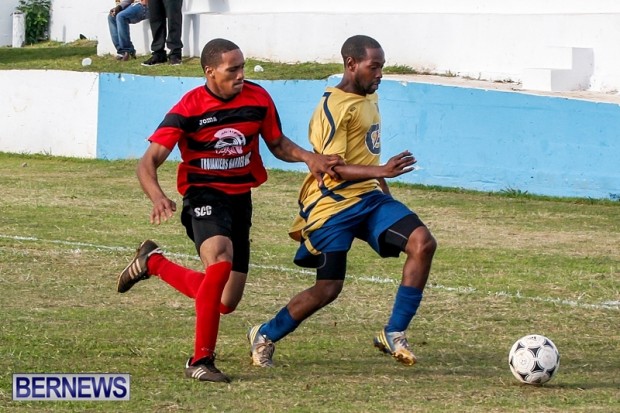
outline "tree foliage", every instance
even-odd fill
[[[49,36],[49,28],[51,4],[51,0],[20,0],[17,10],[25,14],[26,44],[33,44],[42,41],[47,40]]]

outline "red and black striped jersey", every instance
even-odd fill
[[[265,182],[268,177],[259,152],[259,135],[267,141],[278,139],[282,136],[281,124],[274,102],[264,88],[252,82],[245,81],[241,92],[230,100],[223,100],[210,92],[206,86],[198,87],[188,92],[167,114],[149,140],[162,145],[171,150],[178,144],[182,160],[178,167],[177,184],[178,190],[183,196],[189,187],[210,187],[231,194],[245,193]]]

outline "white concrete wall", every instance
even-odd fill
[[[616,53],[620,42],[620,1],[616,0],[421,0],[393,0],[387,3],[367,0],[184,0],[184,55],[197,56],[205,42],[214,37],[227,37],[237,42],[248,57],[287,62],[309,61],[339,62],[338,50],[343,40],[351,34],[364,33],[377,37],[386,51],[389,64],[408,65],[417,70],[438,74],[449,74],[487,80],[522,82],[526,70],[534,68],[560,68],[561,62],[550,59],[549,47],[592,48],[593,68],[586,90],[608,92],[620,91],[620,53]],[[77,39],[80,34],[99,41],[98,54],[114,53],[105,17],[114,0],[53,0],[50,33],[51,39],[67,42]],[[139,54],[150,54],[150,33],[147,21],[132,27],[132,38]],[[1,3],[3,7],[15,0]]]
[[[82,0],[78,1],[66,0],[52,0],[52,13],[50,25],[50,39],[63,42],[71,42],[79,38],[80,33],[90,39],[97,39],[98,20],[99,20],[102,12],[109,11],[114,5],[114,0],[100,1],[102,0]]]
[[[2,0],[0,3],[0,47],[10,45],[12,44],[12,14],[16,9],[19,4],[19,0]]]
[[[276,13],[203,13],[186,22],[197,27],[200,34],[189,35],[190,43],[186,45],[190,55],[197,56],[204,42],[215,36],[230,38],[239,44],[247,56],[285,62],[309,61],[340,62],[339,47],[346,37],[363,32],[378,39],[386,51],[388,64],[407,65],[419,71],[437,74],[450,74],[477,79],[520,82],[526,68],[559,67],[563,62],[550,60],[549,48],[558,46],[592,48],[594,59],[593,70],[587,90],[598,91],[610,91],[620,89],[620,55],[617,51],[620,40],[620,13],[572,14],[406,13],[377,15],[370,13],[347,14],[329,13]],[[250,31],[239,28],[256,26],[257,21],[263,26],[262,30]]]
[[[407,13],[454,13],[477,14],[481,13],[502,14],[538,14],[620,12],[620,3],[616,0],[459,0],[392,0],[384,2],[365,0],[299,0],[295,1],[285,0],[185,0],[188,9],[199,11],[243,13],[252,12],[277,13],[302,12],[359,13],[386,13],[390,14]]]
[[[31,71],[2,71],[0,78],[0,106],[2,113],[0,120],[0,151],[20,153],[37,153],[88,158],[96,158],[98,111],[99,74],[62,71],[29,70]]]

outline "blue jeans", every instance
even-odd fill
[[[114,45],[118,53],[121,54],[127,52],[131,54],[135,54],[135,49],[131,41],[130,34],[129,24],[134,24],[148,18],[148,8],[139,3],[132,3],[131,5],[118,13],[114,16],[108,14],[108,21],[111,38]]]

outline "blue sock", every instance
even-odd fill
[[[411,287],[400,285],[397,291],[393,307],[392,313],[385,328],[385,332],[396,332],[405,331],[408,327],[418,308],[423,297],[423,291],[415,287]]]
[[[292,332],[298,327],[300,323],[292,318],[286,306],[284,307],[270,321],[262,325],[258,332],[274,342],[276,342],[287,335]]]

